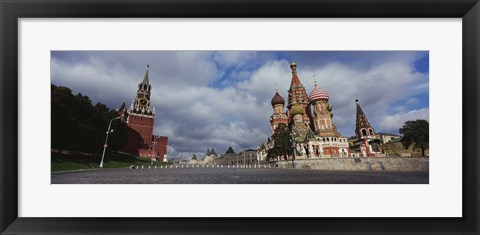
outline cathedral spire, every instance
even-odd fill
[[[355,99],[356,105],[356,113],[357,121],[359,120],[357,119],[363,115],[365,115],[359,103],[359,100],[357,99]],[[366,120],[366,117],[365,118]]]
[[[290,65],[290,67],[292,71],[292,75],[291,86],[289,87],[298,86],[296,85],[301,85],[301,83],[297,75],[296,66],[297,68],[297,66],[294,60],[292,58],[292,61]]]
[[[374,137],[375,133],[374,129],[370,124],[366,116],[361,107],[358,99],[355,100],[356,104],[356,125],[355,132],[357,136],[359,139],[363,139],[367,138],[369,139]]]

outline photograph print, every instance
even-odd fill
[[[51,51],[51,184],[429,184],[429,51]]]

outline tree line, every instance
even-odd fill
[[[105,139],[109,121],[113,118],[118,116],[116,111],[108,108],[105,104],[99,103],[93,105],[89,97],[80,93],[74,95],[71,89],[67,87],[51,84],[51,143],[52,149],[56,149],[60,153],[64,150],[68,150],[91,153],[101,153]],[[121,150],[126,142],[128,131],[126,124],[117,120],[112,122],[112,128],[114,131],[109,134],[108,146],[107,150]]]

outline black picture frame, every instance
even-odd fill
[[[138,2],[133,0],[114,1],[70,0],[61,1],[51,0],[0,0],[1,72],[0,158],[1,178],[0,230],[2,234],[24,234],[28,233],[49,234],[81,234],[85,233],[94,234],[147,234],[179,234],[192,233],[215,234],[252,234],[273,233],[300,234],[304,233],[319,234],[369,234],[373,233],[386,234],[438,234],[442,233],[457,234],[476,234],[480,233],[479,220],[479,137],[479,107],[480,7],[478,0],[412,0],[408,1],[394,0],[300,0],[296,1],[286,0],[224,0],[147,0]],[[463,183],[462,218],[32,218],[18,217],[18,107],[18,22],[18,18],[35,18],[39,17],[93,18],[152,17],[253,17],[257,18],[278,17],[341,17],[434,18],[462,18],[463,62],[462,72],[463,126],[462,136],[463,140]]]

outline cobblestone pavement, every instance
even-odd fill
[[[51,173],[51,184],[429,184],[429,172],[394,172],[350,171],[329,171],[298,169],[268,168],[214,168],[174,168],[140,169],[103,169],[69,172]]]

